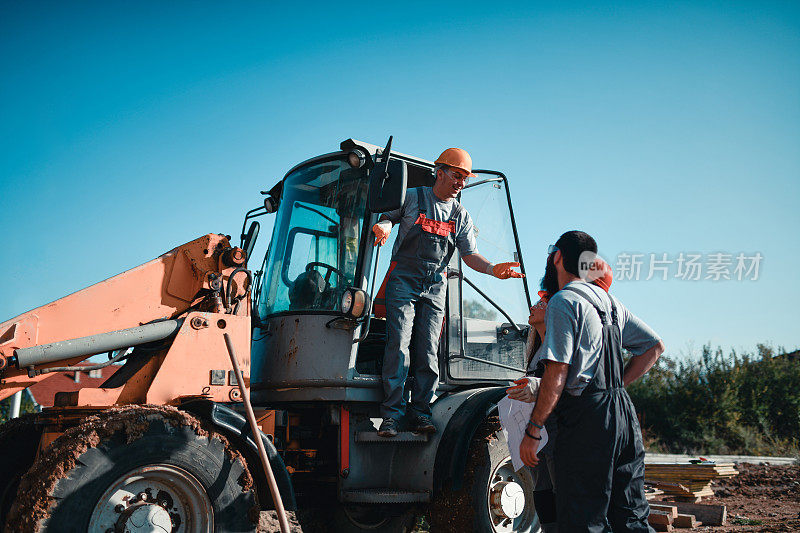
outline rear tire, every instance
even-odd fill
[[[496,422],[488,421],[477,429],[471,442],[462,487],[459,491],[441,490],[430,507],[431,531],[459,533],[465,531],[477,531],[489,533],[531,533],[539,531],[539,521],[535,511],[533,496],[535,485],[528,467],[514,473],[505,437]],[[505,497],[505,508],[498,504],[500,497],[492,504],[492,495],[501,493],[504,486],[508,487],[508,492],[517,496],[516,502]],[[511,515],[520,514],[510,517],[504,514],[512,510]]]
[[[0,426],[0,450],[2,450],[3,457],[0,463],[0,532],[6,531],[4,526],[11,507],[17,495],[17,490],[22,477],[32,465],[35,459],[42,431],[41,427],[34,425],[38,415],[33,414],[10,420]]]
[[[102,532],[129,529],[138,531],[132,524],[150,521],[151,530],[170,532],[178,528],[189,533],[212,531],[221,532],[255,532],[258,510],[251,477],[241,457],[223,438],[202,428],[200,422],[185,413],[169,408],[133,407],[100,414],[67,431],[53,443],[21,480],[19,498],[12,509],[8,521],[9,530],[66,533]]]

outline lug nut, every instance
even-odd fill
[[[121,513],[125,510],[125,506],[121,504],[117,504],[114,509],[116,513]]]

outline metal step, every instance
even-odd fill
[[[399,432],[397,436],[393,437],[384,437],[378,436],[377,431],[357,431],[355,434],[355,442],[368,443],[425,443],[429,441],[428,434],[420,433],[415,433],[408,431]]]
[[[373,489],[359,489],[347,490],[342,492],[342,501],[356,503],[405,503],[430,502],[430,491],[407,491],[384,488],[375,488]]]

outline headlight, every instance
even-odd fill
[[[353,295],[351,291],[347,290],[343,295],[341,301],[341,312],[348,315],[352,307],[353,301]]]
[[[265,209],[268,214],[276,212],[278,208],[278,201],[271,196],[267,196],[264,200],[264,205]]]
[[[366,155],[361,150],[355,149],[348,154],[348,161],[352,168],[360,168],[365,164],[366,160]]]
[[[341,300],[341,312],[352,318],[359,318],[364,315],[365,311],[367,310],[369,297],[365,291],[355,288],[348,288],[344,293]]]

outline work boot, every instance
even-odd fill
[[[398,435],[398,422],[392,418],[388,417],[384,418],[377,432],[378,436],[387,438],[394,437]]]
[[[435,426],[432,422],[429,416],[418,414],[412,418],[409,427],[410,431],[417,433],[427,433],[431,434],[436,433],[437,430]]]

